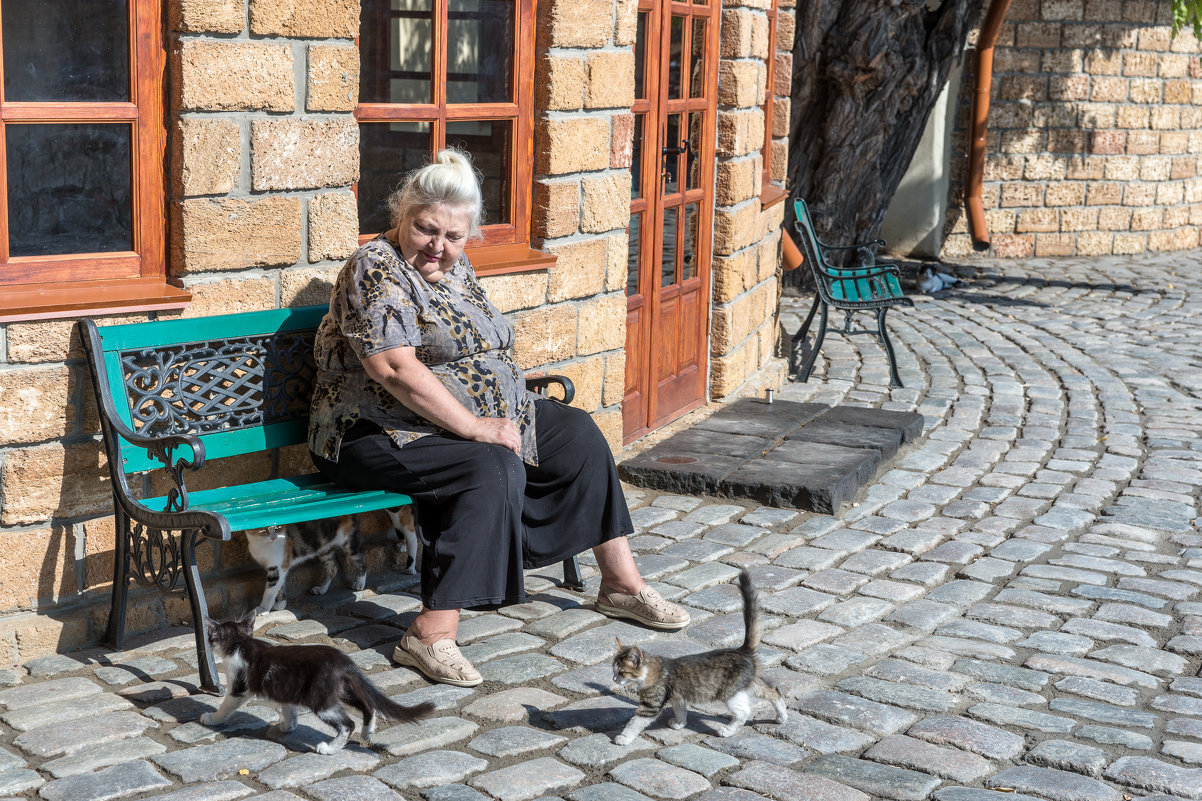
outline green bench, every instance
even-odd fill
[[[814,344],[805,356],[803,365],[796,370],[798,378],[803,383],[807,381],[827,331],[828,309],[833,308],[843,311],[845,315],[842,334],[873,333],[878,336],[889,360],[891,387],[901,387],[894,350],[885,326],[885,317],[889,307],[914,305],[901,289],[900,272],[895,264],[876,260],[876,251],[886,243],[882,240],[837,247],[825,244],[817,237],[805,200],[795,199],[795,229],[799,236],[804,260],[809,266],[816,285],[815,300],[804,322],[792,338],[792,350],[795,355],[807,346],[807,335],[816,313],[820,313],[820,323]],[[875,313],[877,324],[876,331],[852,329],[852,317],[858,310]],[[849,267],[832,263],[827,254],[839,251],[855,251],[854,257],[859,259],[859,266]]]
[[[104,643],[117,650],[123,645],[129,579],[165,590],[175,589],[182,574],[192,612],[202,690],[221,694],[222,689],[203,627],[208,611],[194,550],[201,538],[229,541],[232,532],[393,508],[411,503],[408,495],[383,491],[347,491],[313,473],[235,485],[210,472],[193,479],[207,461],[307,444],[309,405],[315,371],[312,343],[326,306],[298,308],[107,326],[84,320],[82,338],[91,371],[111,480],[116,528],[112,597]],[[573,384],[563,376],[544,376],[527,380],[529,388],[544,393],[558,383],[565,403],[572,401]],[[578,562],[574,558],[564,561],[564,585],[582,591]]]

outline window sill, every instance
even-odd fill
[[[10,322],[72,318],[128,312],[142,312],[185,308],[191,299],[191,293],[186,290],[166,284],[162,278],[100,281],[84,281],[67,284],[31,284],[0,286],[0,323]]]
[[[477,274],[491,276],[532,271],[550,268],[556,263],[557,255],[533,249],[526,244],[486,246],[466,249],[466,254]]]
[[[785,200],[788,196],[787,189],[773,185],[766,185],[760,195],[761,208],[767,208]]]

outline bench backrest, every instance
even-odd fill
[[[817,236],[805,201],[798,197],[794,202],[799,236],[804,259],[809,265],[819,292],[828,303],[841,301],[855,303],[903,297],[903,292],[896,276],[891,274],[869,278],[863,277],[868,268],[840,267],[829,262],[823,249],[823,244]]]
[[[324,305],[298,308],[96,327],[99,353],[94,353],[101,390],[111,397],[115,413],[134,431],[151,436],[188,433],[200,437],[207,460],[267,450],[306,442],[309,405],[315,369],[313,350],[315,330],[328,309]],[[125,472],[136,472],[162,466],[142,449],[120,440],[119,445]]]

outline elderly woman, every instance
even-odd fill
[[[608,444],[587,413],[526,391],[523,376],[512,355],[513,328],[486,297],[462,249],[478,232],[483,211],[478,177],[465,154],[450,148],[439,153],[434,162],[409,174],[389,202],[395,227],[360,247],[341,270],[315,345],[318,376],[313,396],[309,444],[316,466],[327,479],[352,489],[385,489],[409,494],[416,502],[417,531],[423,546],[421,581],[422,608],[395,650],[393,660],[417,669],[433,681],[472,687],[483,679],[455,645],[460,609],[523,602],[523,570],[554,564],[592,547],[602,576],[596,608],[607,616],[631,619],[662,630],[678,630],[690,621],[686,610],[665,600],[640,577],[626,540],[633,527]]]

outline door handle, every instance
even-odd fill
[[[688,139],[683,139],[680,147],[664,147],[660,149],[663,156],[672,156],[679,155],[688,151],[690,143]]]

